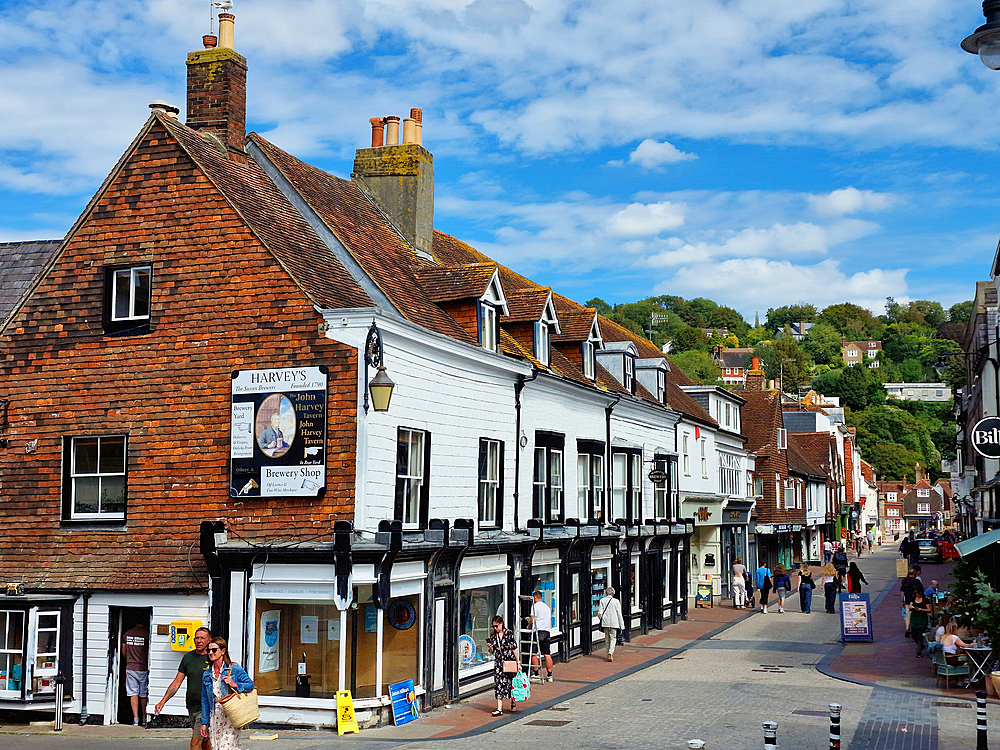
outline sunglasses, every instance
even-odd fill
[[[217,647],[213,648],[206,649],[208,653],[215,653],[221,651],[221,649]]]

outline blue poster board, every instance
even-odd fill
[[[420,718],[415,694],[414,681],[412,679],[390,685],[389,689],[394,721],[396,727]]]
[[[873,634],[870,601],[869,595],[865,593],[839,593],[841,629],[841,642],[865,641],[873,642]]]

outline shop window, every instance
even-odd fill
[[[38,695],[55,692],[55,679],[58,673],[58,649],[60,629],[60,613],[56,611],[38,611],[37,616],[35,662],[33,674],[33,694]]]
[[[558,564],[532,566],[532,591],[541,591],[543,602],[550,608],[552,615],[552,620],[549,626],[550,631],[559,632],[559,617],[557,588],[558,574]]]
[[[564,468],[563,457],[564,435],[539,430],[536,434],[536,446],[534,454],[533,489],[533,515],[547,523],[561,523],[563,518]]]
[[[20,698],[22,692],[24,672],[23,656],[25,623],[25,613],[21,611],[6,611],[0,610],[0,696],[10,698]]]
[[[103,521],[124,519],[126,507],[126,436],[64,437],[64,461],[63,514],[64,520],[84,520]]]
[[[107,268],[105,274],[103,324],[105,332],[140,333],[149,332],[152,274],[150,265],[122,268]]]
[[[485,666],[492,666],[493,657],[485,643],[493,635],[492,622],[493,617],[499,615],[506,619],[504,600],[505,586],[501,583],[462,590],[459,599],[460,627],[459,642],[460,672],[473,670]]]
[[[481,527],[498,527],[502,525],[503,468],[503,442],[485,438],[481,438],[479,442],[478,471],[479,485],[479,521]]]
[[[415,684],[420,684],[419,665],[419,656],[422,648],[421,639],[420,594],[392,598],[384,613],[383,640],[382,695],[389,695],[388,685],[413,678]]]
[[[396,472],[395,519],[412,528],[426,526],[428,511],[428,481],[430,466],[430,433],[425,431],[398,427]]]
[[[591,621],[593,626],[599,625],[600,601],[603,597],[605,588],[611,584],[610,571],[610,561],[606,564],[602,564],[592,567],[591,572],[591,584],[590,601]]]

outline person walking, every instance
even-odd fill
[[[241,730],[233,726],[225,712],[220,699],[234,691],[239,692],[248,692],[254,688],[254,682],[242,667],[232,661],[228,653],[228,644],[224,638],[218,637],[211,639],[207,648],[210,666],[203,674],[202,689],[201,732],[203,738],[209,738],[213,750],[245,750]]]
[[[917,592],[923,596],[924,587],[919,577],[920,570],[919,566],[909,567],[907,576],[903,578],[900,584],[900,589],[902,600],[902,614],[905,625],[904,637],[910,637],[910,618],[911,612],[909,605],[914,599]]]
[[[845,548],[846,542],[842,543],[839,543],[833,554],[831,561],[839,573],[843,576],[848,566],[848,556]]]
[[[832,562],[828,562],[823,569],[823,585],[825,600],[825,611],[828,613],[835,613],[836,597],[842,587],[842,580],[836,568]]]
[[[737,557],[732,567],[732,580],[733,602],[734,608],[745,608],[747,598],[746,581],[745,576],[747,571],[745,565],[743,565],[742,558]]]
[[[754,583],[760,594],[760,612],[767,614],[768,597],[772,587],[772,583],[771,570],[767,567],[765,563],[762,563],[754,573]]]
[[[136,625],[124,633],[122,639],[122,649],[125,659],[126,693],[130,700],[133,717],[133,725],[144,725],[148,693],[149,672],[148,668],[149,646],[149,627],[146,621],[140,620]]]
[[[487,641],[487,645],[494,658],[494,685],[497,708],[491,716],[498,717],[503,715],[503,699],[509,699],[511,703],[511,713],[516,712],[516,702],[512,695],[513,678],[516,672],[507,672],[504,668],[504,662],[519,662],[517,640],[513,632],[505,628],[503,617],[496,615],[492,621],[493,633]]]
[[[201,736],[201,694],[203,674],[209,667],[210,663],[207,652],[207,647],[213,635],[208,628],[202,627],[197,629],[194,635],[195,650],[185,653],[181,659],[175,678],[168,687],[163,697],[154,707],[155,714],[159,714],[164,706],[186,680],[185,702],[193,735],[190,741],[190,750],[210,750],[209,740]]]
[[[916,656],[921,657],[924,653],[926,647],[925,632],[928,626],[931,612],[929,601],[925,598],[922,590],[918,590],[913,599],[908,605],[909,611],[909,635],[917,646]]]
[[[615,597],[615,589],[611,586],[607,586],[604,592],[604,596],[599,603],[599,620],[605,636],[607,662],[613,662],[614,651],[616,646],[620,631],[624,630],[625,625],[620,602]]]
[[[551,649],[550,629],[552,617],[551,609],[543,600],[542,592],[538,590],[533,593],[533,602],[529,619],[532,627],[536,631],[539,653],[544,658],[548,682],[553,682],[553,661],[550,653]],[[535,676],[541,679],[541,667],[538,655],[532,655],[531,660],[535,672]]]
[[[824,564],[830,562],[832,556],[833,550],[833,546],[831,541],[827,538],[823,543]]]
[[[779,563],[774,570],[773,585],[778,597],[779,613],[784,613],[784,603],[791,589],[791,584],[790,577],[783,565]]]
[[[873,552],[873,548],[875,540],[875,534],[873,529],[869,529],[866,534],[866,541],[868,550],[870,554]]]
[[[799,584],[798,588],[800,600],[800,608],[803,613],[811,614],[811,607],[812,595],[816,585],[809,565],[804,562],[800,564],[799,573]]]
[[[919,545],[912,531],[910,534],[905,538],[901,544],[901,549],[903,556],[907,558],[910,566],[916,566],[918,562],[919,550]]]
[[[860,593],[862,583],[868,586],[868,583],[856,562],[851,561],[847,572],[848,590],[851,593]]]

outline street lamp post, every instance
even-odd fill
[[[1000,70],[1000,0],[983,0],[983,14],[987,23],[976,29],[974,33],[964,39],[961,43],[961,47],[966,51],[973,54],[978,54],[984,65],[993,70]]]

